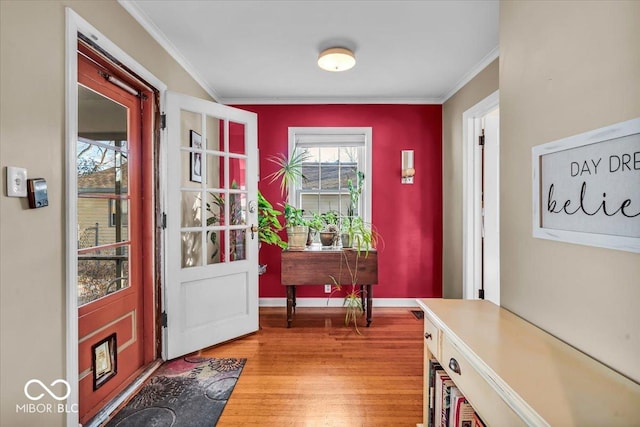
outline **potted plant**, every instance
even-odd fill
[[[289,200],[289,192],[299,180],[304,180],[305,178],[302,172],[302,166],[309,158],[310,154],[306,151],[300,151],[294,150],[289,157],[282,153],[268,157],[268,160],[277,165],[278,169],[266,177],[270,179],[270,183],[280,180],[281,193],[285,200]],[[285,223],[288,239],[288,248],[296,250],[305,249],[309,231],[307,223],[303,216],[303,209],[298,209],[286,202],[284,208]]]
[[[295,207],[285,202],[284,214],[285,220],[285,225],[288,237],[288,248],[292,250],[305,250],[309,231],[308,223],[303,216],[303,210]]]
[[[272,204],[258,190],[258,229],[259,241],[263,243],[275,245],[281,248],[286,248],[287,244],[283,241],[278,233],[283,228],[278,219],[282,212],[273,208]]]
[[[351,248],[353,244],[353,239],[355,234],[363,223],[360,217],[356,215],[359,199],[363,190],[364,180],[364,173],[358,171],[356,172],[357,180],[357,185],[353,185],[353,181],[350,177],[347,181],[347,187],[349,191],[349,205],[347,209],[347,216],[341,219],[341,239],[343,248]]]
[[[346,310],[345,317],[345,326],[348,326],[352,322],[356,333],[361,334],[358,328],[357,322],[357,318],[365,313],[362,303],[362,296],[357,283],[358,262],[361,255],[359,251],[357,252],[355,257],[354,266],[350,266],[346,252],[342,251],[340,269],[342,271],[343,261],[348,271],[351,283],[346,290],[343,302],[343,306]],[[329,276],[333,283],[333,289],[329,297],[330,298],[334,293],[342,290],[342,286],[334,276]]]
[[[320,215],[321,218],[324,225],[322,230],[320,233],[320,239],[324,247],[328,247],[333,245],[337,241],[339,216],[338,212],[334,211],[329,211]]]
[[[311,245],[316,235],[324,228],[324,223],[321,215],[317,212],[313,212],[311,216],[307,221],[309,229],[309,236],[307,242],[307,246]]]

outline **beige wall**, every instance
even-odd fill
[[[634,379],[640,382],[640,255],[626,252],[532,238],[532,218],[531,147],[558,139],[640,116],[640,1],[595,2],[516,2],[501,2],[500,13],[501,207],[501,301],[505,307]]]
[[[1,330],[0,357],[1,396],[0,421],[1,426],[63,425],[64,417],[60,415],[36,415],[16,414],[16,404],[27,403],[22,390],[28,379],[36,378],[48,383],[65,376],[65,189],[64,185],[65,121],[65,6],[70,6],[78,13],[175,91],[208,98],[207,94],[186,73],[115,1],[60,1],[52,0],[28,2],[1,0],[0,6],[0,157],[2,194],[0,198],[0,323]],[[5,170],[6,165],[27,167],[30,177],[45,177],[49,191],[49,207],[35,210],[28,209],[26,199],[8,198],[5,191]]]
[[[464,112],[497,90],[499,69],[497,58],[474,78],[443,104],[443,253],[443,298],[462,298],[462,226],[463,160],[462,141],[463,137],[462,116]]]

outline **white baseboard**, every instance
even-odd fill
[[[314,298],[296,298],[296,307],[343,307],[343,298],[339,297],[333,298],[327,298],[318,297]],[[374,307],[419,307],[415,298],[373,298],[372,302]],[[259,307],[286,307],[286,298],[259,298]]]

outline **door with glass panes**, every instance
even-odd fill
[[[92,50],[80,43],[78,57],[78,132],[75,150],[77,178],[77,278],[79,390],[79,418],[81,423],[86,422],[130,383],[143,368],[155,358],[153,312],[153,233],[154,221],[147,218],[154,208],[152,180],[153,164],[143,159],[152,157],[151,127],[153,94],[147,89],[127,90],[109,81],[108,77],[120,71]],[[145,312],[145,300],[151,308]]]
[[[163,310],[166,317],[165,357],[169,359],[253,332],[258,329],[258,300],[257,165],[257,116],[253,113],[180,94],[169,92],[167,96],[166,119],[168,143],[166,212],[167,216],[166,245],[167,249],[165,291]]]

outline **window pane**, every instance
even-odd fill
[[[198,135],[202,135],[202,115],[199,113],[183,110],[181,110],[181,147],[192,147],[192,136],[192,131],[198,134]],[[199,147],[193,147],[193,148],[197,149]]]
[[[309,215],[313,212],[320,213],[319,198],[318,194],[301,194],[301,207],[304,211],[305,216]]]
[[[208,188],[224,188],[224,157],[216,155],[207,155],[207,166],[206,164],[207,172],[207,182],[206,184]]]
[[[326,190],[339,190],[339,165],[336,163],[322,163],[320,166],[320,185],[321,189]]]
[[[119,151],[99,145],[103,141],[95,141],[96,144],[86,143],[87,139],[77,142],[77,151],[78,193],[79,197],[95,197],[106,194],[113,195],[127,194],[128,173],[127,172],[127,153]]]
[[[340,205],[341,207],[340,198],[341,198],[339,194],[319,194],[319,212],[322,213],[330,211],[335,211],[340,212]]]
[[[182,268],[198,266],[202,265],[202,249],[201,232],[181,232],[182,248]]]
[[[103,198],[78,198],[77,202],[78,244],[79,249],[102,245],[111,244],[125,241],[129,239],[128,232],[127,221],[122,222],[117,227],[112,221],[116,219],[114,208],[118,202],[115,200]],[[120,201],[121,215],[120,220],[127,217],[126,208],[127,200]]]
[[[247,196],[245,193],[237,194],[233,193],[229,195],[230,205],[230,225],[246,225],[246,221],[247,215],[246,211],[247,205]]]
[[[182,191],[181,194],[182,198],[181,211],[182,216],[181,227],[196,227],[200,226],[202,222],[201,201],[201,193],[194,191]]]
[[[229,158],[229,170],[230,188],[235,189],[246,190],[246,159],[234,158]]]
[[[130,286],[128,279],[129,275],[128,246],[85,252],[78,255],[78,305],[83,305]]]
[[[207,136],[205,143],[207,150],[222,151],[224,150],[224,130],[223,123],[224,123],[221,119],[211,116],[206,116]]]
[[[181,151],[181,187],[190,188],[201,188],[202,176],[202,152]]]
[[[233,261],[243,260],[246,259],[246,235],[245,230],[231,230],[230,233],[231,244],[230,251],[230,260]]]
[[[225,203],[224,194],[220,193],[212,192],[207,192],[206,211],[206,226],[210,227],[215,226],[220,226],[225,225],[224,216],[224,207]]]
[[[301,170],[304,177],[301,184],[301,188],[304,190],[316,190],[320,188],[320,174],[319,163],[315,163],[305,162],[302,166]]]
[[[214,264],[224,262],[224,241],[223,237],[224,235],[224,231],[218,230],[208,230],[207,233],[207,264]]]
[[[245,143],[245,125],[240,123],[229,122],[229,152],[233,153],[242,154],[246,154]]]

